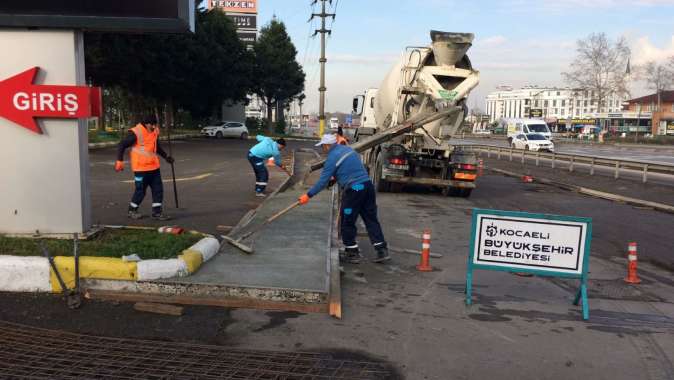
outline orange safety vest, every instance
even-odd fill
[[[130,130],[136,135],[136,143],[132,148],[130,155],[131,159],[131,167],[134,172],[143,172],[157,170],[160,166],[160,162],[157,153],[157,142],[159,134],[159,128],[155,128],[154,132],[149,132],[142,124],[138,124]]]

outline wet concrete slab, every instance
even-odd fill
[[[250,287],[268,287],[305,290],[315,292],[327,292],[328,261],[331,208],[331,193],[325,192],[315,197],[308,205],[297,207],[242,242],[254,249],[254,254],[246,254],[230,244],[224,244],[219,254],[192,276],[171,280],[175,282],[197,284],[236,285]],[[240,236],[256,228],[269,217],[296,201],[302,192],[298,190],[290,190],[279,194],[260,208],[249,225],[239,231],[234,237]]]
[[[315,310],[325,310],[320,305],[327,305],[329,301],[331,273],[331,243],[334,197],[333,190],[327,190],[314,197],[307,205],[296,207],[266,226],[262,226],[267,219],[295,202],[317,179],[318,173],[308,174],[308,165],[317,158],[312,152],[296,152],[295,174],[288,182],[288,187],[271,196],[254,211],[252,217],[244,218],[230,235],[233,239],[255,232],[241,242],[254,249],[254,253],[248,254],[225,242],[217,255],[189,277],[166,279],[152,282],[156,291],[166,294],[213,298],[244,299],[254,306],[256,302],[261,302],[264,309],[271,302],[313,305]]]

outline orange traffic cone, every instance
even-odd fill
[[[640,280],[637,274],[637,242],[629,242],[628,245],[628,274],[624,281],[630,284],[637,284],[641,283],[641,278]]]
[[[164,226],[158,228],[158,232],[161,233],[172,234],[176,235],[180,234],[184,232],[184,229],[180,227],[174,226]]]
[[[433,270],[430,264],[430,252],[431,230],[424,230],[422,237],[422,251],[420,264],[416,266],[417,270],[424,272],[429,272]]]

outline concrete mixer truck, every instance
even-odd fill
[[[430,31],[432,43],[429,47],[408,47],[401,60],[387,75],[378,89],[371,89],[353,99],[353,113],[367,119],[356,132],[354,148],[359,151],[378,191],[387,192],[398,192],[407,184],[412,184],[440,188],[444,195],[468,197],[475,186],[478,162],[475,155],[451,144],[451,138],[461,126],[467,113],[466,102],[468,95],[479,84],[479,72],[474,70],[466,53],[471,46],[474,38],[473,34]]]

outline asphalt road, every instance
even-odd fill
[[[573,143],[559,142],[555,144],[556,152],[563,153],[589,155],[593,155],[612,159],[617,158],[633,160],[648,161],[669,164],[674,164],[674,147],[655,147],[651,146],[647,147],[587,144],[579,144]],[[501,139],[479,138],[469,139],[457,139],[453,141],[463,144],[484,144],[507,147],[508,145],[507,140]]]
[[[113,170],[116,153],[116,147],[90,151],[90,180],[94,223],[112,225],[136,225],[151,226],[176,225],[209,233],[216,233],[217,225],[234,226],[246,212],[259,204],[262,200],[254,196],[254,187],[255,177],[246,157],[248,150],[255,144],[255,140],[233,140],[195,139],[183,141],[174,141],[173,150],[179,198],[179,209],[175,208],[173,187],[170,166],[162,160],[161,170],[164,181],[164,198],[165,212],[175,218],[167,222],[156,222],[150,219],[151,194],[149,188],[145,199],[141,206],[141,211],[146,217],[138,221],[127,219],[127,208],[133,192],[133,175],[130,170],[127,151],[125,171],[117,173]],[[270,168],[271,179],[269,193],[286,177],[278,168]],[[291,141],[287,150],[308,146],[308,143]],[[162,146],[167,150],[167,143]]]
[[[389,361],[406,379],[550,379],[586,378],[611,380],[670,379],[674,374],[674,283],[671,272],[642,261],[638,264],[644,283],[637,288],[624,285],[627,241],[638,241],[640,258],[670,258],[674,248],[671,237],[671,216],[583,196],[498,175],[483,176],[471,199],[451,198],[417,188],[398,194],[378,194],[381,221],[392,251],[393,261],[384,265],[367,262],[345,265],[342,280],[343,320],[334,320],[325,315],[187,306],[184,316],[151,315],[133,310],[132,305],[89,302],[79,311],[68,311],[59,298],[46,295],[34,296],[0,294],[0,319],[32,325],[100,335],[222,345],[239,349],[337,353],[348,357],[375,358]],[[471,307],[464,306],[464,287],[471,210],[476,207],[585,216],[593,217],[594,229],[590,269],[590,322],[581,321],[579,308],[570,304],[577,282],[536,277],[526,278],[498,272],[475,272],[475,304]],[[432,229],[431,251],[443,255],[430,261],[435,269],[428,274],[415,271],[419,255],[402,253],[404,249],[420,250],[422,230]],[[360,241],[365,258],[372,258],[374,253],[364,236]],[[220,149],[222,142],[207,142]]]

